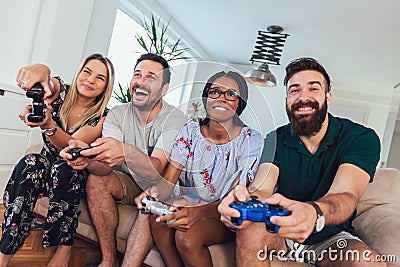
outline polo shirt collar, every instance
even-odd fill
[[[326,134],[321,142],[320,146],[317,151],[317,153],[324,150],[329,146],[335,143],[339,135],[341,126],[338,118],[333,116],[329,113],[328,112],[329,122],[328,129]],[[287,146],[292,148],[296,148],[300,151],[306,152],[310,153],[308,151],[302,143],[298,135],[294,134],[291,130],[289,125],[288,123],[286,133],[284,137],[283,143]]]

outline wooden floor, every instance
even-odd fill
[[[46,267],[56,250],[56,248],[42,248],[42,230],[34,230],[26,240],[22,248],[17,252],[8,265],[10,267],[24,267],[28,266],[35,267]],[[74,243],[69,264],[69,267],[80,267],[90,262],[100,262],[101,258],[100,250],[94,245],[79,238],[77,238]],[[3,205],[0,203],[0,218],[3,219],[4,209]]]

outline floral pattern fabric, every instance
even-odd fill
[[[175,196],[182,196],[194,203],[209,203],[218,200],[225,196],[236,183],[245,184],[247,180],[251,182],[258,167],[261,153],[263,146],[263,140],[260,133],[246,126],[243,127],[239,135],[226,144],[217,145],[212,143],[205,139],[200,130],[200,123],[191,121],[185,124],[181,129],[177,137],[170,156],[170,161],[176,162],[184,167],[180,175],[180,185],[176,186],[174,192]]]
[[[88,170],[77,171],[72,169],[59,155],[59,150],[42,134],[44,145],[40,154],[31,154],[27,155],[20,160],[15,167],[9,180],[4,193],[3,200],[5,207],[4,218],[2,224],[2,236],[0,244],[0,251],[4,254],[14,254],[23,244],[26,238],[29,236],[31,228],[31,222],[33,218],[32,212],[38,198],[45,196],[50,197],[50,203],[43,236],[43,246],[47,247],[58,245],[72,245],[75,236],[78,223],[79,209],[79,202],[81,198],[85,197],[85,188],[86,180],[89,174]],[[59,111],[60,106],[63,102],[68,89],[61,79],[58,78],[61,85],[60,97],[52,103],[52,117],[59,127],[64,130],[60,122]],[[95,126],[98,122],[100,118],[88,120],[85,125],[90,125]],[[70,135],[74,132],[68,132]]]

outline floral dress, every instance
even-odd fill
[[[23,244],[25,240],[30,234],[31,222],[33,218],[32,212],[38,198],[46,196],[50,198],[50,203],[47,218],[43,235],[43,246],[68,245],[72,245],[76,234],[76,230],[78,223],[78,217],[80,213],[79,206],[80,199],[85,197],[85,186],[87,178],[89,174],[88,170],[77,171],[72,169],[59,155],[59,150],[42,134],[44,145],[40,154],[31,154],[27,155],[20,160],[15,167],[9,180],[4,193],[3,200],[5,207],[4,218],[2,224],[2,235],[0,243],[0,251],[4,254],[14,254]],[[52,104],[52,118],[56,122],[58,127],[64,130],[60,121],[59,112],[60,107],[63,102],[68,91],[68,88],[58,76],[60,83],[60,95]],[[89,125],[94,126],[98,124],[100,117],[86,121],[85,125]],[[74,132],[66,132],[71,135]]]
[[[263,146],[263,140],[260,133],[246,126],[242,128],[239,135],[227,143],[219,145],[214,144],[205,139],[200,130],[200,123],[191,121],[185,124],[181,129],[171,152],[170,161],[180,163],[184,168],[179,176],[180,184],[175,187],[174,196],[181,196],[194,203],[209,203],[223,198],[232,188],[237,182],[246,186],[246,181],[252,182],[255,173],[258,167],[261,153]]]

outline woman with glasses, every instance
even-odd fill
[[[235,235],[221,222],[217,207],[220,200],[237,184],[250,185],[258,166],[263,143],[261,134],[245,125],[238,116],[245,110],[248,93],[248,87],[243,77],[235,72],[221,72],[215,73],[207,82],[202,93],[203,101],[207,114],[205,119],[199,122],[189,121],[181,129],[177,137],[170,156],[170,163],[162,180],[147,191],[152,195],[173,204],[176,209],[172,214],[159,217],[155,215],[150,218],[152,235],[164,261],[169,266],[213,266],[208,246],[233,240]],[[145,192],[136,198],[136,203],[141,207],[141,200],[147,193]],[[175,220],[168,224],[162,222]]]
[[[78,225],[79,207],[80,199],[86,196],[85,189],[86,180],[89,174],[87,169],[76,171],[64,160],[59,156],[60,150],[68,146],[68,141],[72,139],[79,139],[91,143],[101,136],[102,126],[108,111],[107,104],[111,96],[114,80],[114,68],[110,60],[100,54],[91,54],[82,61],[75,74],[71,86],[66,85],[59,77],[50,78],[50,70],[46,65],[38,64],[21,68],[18,73],[17,84],[24,90],[31,90],[33,85],[37,82],[50,89],[51,95],[43,98],[47,105],[45,115],[42,122],[31,122],[29,116],[33,105],[26,106],[19,116],[28,126],[41,128],[44,145],[42,151],[37,154],[29,154],[22,158],[16,165],[5,189],[3,197],[5,208],[0,245],[0,266],[6,266],[13,256],[24,243],[25,239],[29,236],[33,217],[32,212],[38,198],[45,196],[50,198],[49,208],[43,234],[43,247],[57,246],[57,250],[47,267],[60,266],[67,266]]]

